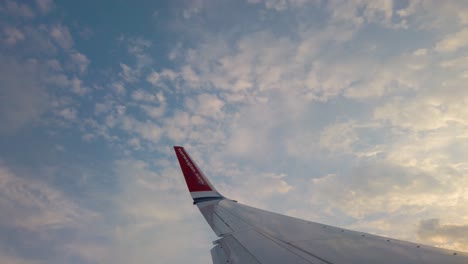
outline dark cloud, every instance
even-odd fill
[[[468,242],[468,224],[466,225],[441,224],[439,219],[436,218],[432,219],[420,220],[417,233],[421,239],[436,242],[446,241],[448,243],[455,243],[455,242],[467,244]]]

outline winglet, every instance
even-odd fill
[[[223,198],[223,196],[216,191],[216,190],[203,173],[182,146],[173,146],[182,171],[188,188],[191,195],[194,200],[194,204],[204,201]]]

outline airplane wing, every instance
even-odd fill
[[[214,246],[211,250],[212,259],[214,264],[259,264],[291,263],[304,264],[404,264],[468,264],[468,254],[403,241],[340,228],[290,217],[243,205],[220,195],[183,148],[175,145],[174,149],[193,200],[212,229],[220,238],[213,242]]]

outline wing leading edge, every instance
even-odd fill
[[[248,264],[252,263],[271,264],[279,263],[348,264],[442,264],[468,264],[468,254],[431,247],[379,236],[362,233],[286,216],[243,205],[222,196],[214,187],[182,147],[176,146],[175,151],[189,190],[197,206],[208,223],[220,239],[213,242],[215,246],[210,250],[214,264],[229,263],[234,264],[239,263]]]

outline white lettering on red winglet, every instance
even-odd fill
[[[178,149],[179,152],[186,163],[186,164],[191,170],[194,174],[194,175],[197,179],[198,183],[202,185],[206,185],[205,181],[204,181],[202,176],[200,176],[199,172],[195,166],[191,163],[189,158],[187,158],[185,154],[182,150],[183,149]]]

